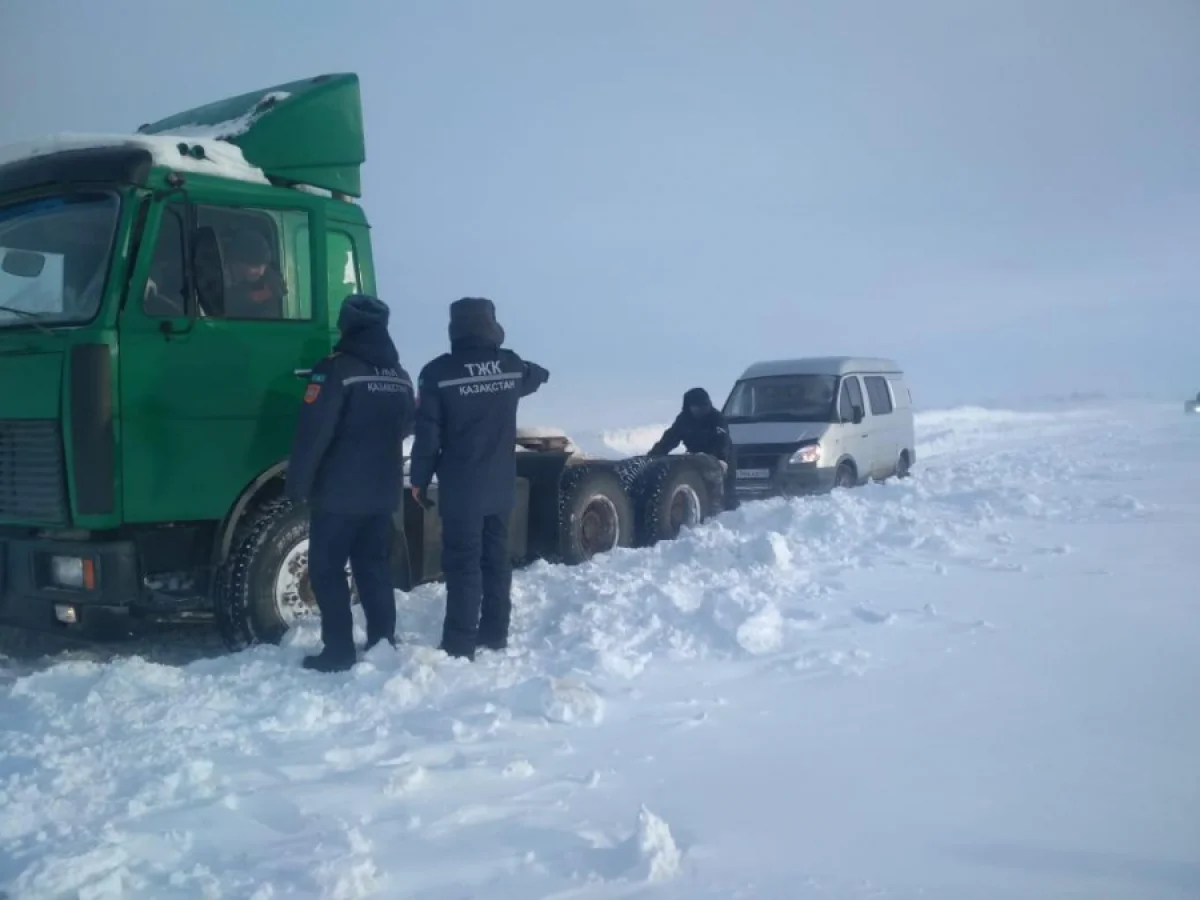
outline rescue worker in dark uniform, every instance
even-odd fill
[[[682,410],[647,454],[651,457],[665,456],[682,443],[688,453],[703,453],[714,457],[724,465],[724,503],[727,510],[736,509],[739,505],[736,495],[736,456],[728,425],[722,413],[713,406],[709,395],[705,389],[696,386],[684,393]]]
[[[478,646],[498,650],[506,648],[511,614],[511,562],[508,549],[508,524],[515,501],[516,465],[516,424],[519,399],[535,392],[550,377],[546,369],[521,359],[515,352],[502,348],[505,337],[490,299],[465,297],[450,304],[450,350],[423,367],[418,380],[418,401],[410,477],[414,498],[428,506],[426,492],[435,474],[438,480],[438,504],[442,527],[442,562],[447,594],[441,649],[452,656],[473,659]]]
[[[305,658],[304,667],[323,672],[344,671],[356,663],[350,594],[344,568],[349,561],[367,623],[367,651],[383,640],[395,646],[396,610],[389,562],[393,512],[400,508],[403,484],[403,440],[413,432],[414,391],[387,329],[389,308],[379,300],[365,295],[351,295],[343,304],[337,321],[341,336],[333,352],[314,367],[303,399],[287,474],[286,495],[294,501],[306,501],[311,509],[308,560],[309,577],[321,615],[322,652]]]

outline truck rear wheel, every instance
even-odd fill
[[[616,548],[633,546],[635,535],[635,519],[632,504],[617,473],[609,469],[582,465],[570,467],[564,472],[560,486],[560,527],[559,552],[563,562],[570,564],[585,562],[597,554],[607,552]]]
[[[238,529],[214,595],[215,616],[222,638],[231,649],[238,650],[255,643],[279,643],[286,633],[299,622],[319,616],[308,576],[309,509],[283,498],[263,503]],[[352,585],[352,603],[356,600]]]
[[[700,468],[688,457],[664,457],[651,462],[640,475],[634,495],[638,516],[638,546],[649,546],[661,540],[674,540],[684,527],[695,527],[714,514],[712,493]]]

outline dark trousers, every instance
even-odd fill
[[[358,515],[313,511],[310,518],[310,538],[308,558],[309,576],[321,615],[321,629],[325,652],[352,657],[355,653],[350,591],[344,567],[349,562],[366,620],[368,644],[383,639],[394,639],[396,624],[396,611],[389,557],[392,524],[389,514]]]
[[[503,646],[507,640],[511,614],[511,592],[512,572],[508,549],[508,514],[483,514],[472,511],[442,510],[442,567],[447,591],[446,612],[443,629],[442,649],[450,655],[473,659],[477,645]]]

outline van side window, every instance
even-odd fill
[[[890,387],[892,396],[895,402],[895,409],[906,409],[911,408],[912,404],[910,391],[903,381],[898,378],[888,378],[887,380]]]
[[[865,376],[864,380],[871,408],[872,415],[884,415],[892,412],[893,406],[886,379],[881,376]]]
[[[853,420],[853,411],[855,406],[865,412],[862,393],[857,377],[852,375],[843,378],[839,401],[839,416],[842,421],[849,422]]]

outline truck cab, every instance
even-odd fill
[[[358,78],[345,73],[298,81],[186,111],[127,135],[66,136],[0,149],[0,622],[75,632],[128,628],[130,617],[169,610],[173,618],[206,606],[240,519],[263,487],[282,478],[307,370],[335,344],[337,313],[346,295],[376,290],[368,224],[358,204],[364,148]]]
[[[367,220],[356,201],[365,154],[358,78],[337,73],[285,84],[192,109],[121,136],[67,136],[0,149],[0,624],[89,640],[123,639],[165,622],[214,621],[230,649],[279,641],[295,623],[316,613],[307,573],[308,510],[282,496],[288,455],[309,371],[336,344],[338,311],[348,294],[377,292]],[[616,461],[587,459],[545,439],[518,441],[516,502],[510,523],[510,552],[515,565],[541,558],[576,564],[608,550],[666,540],[723,508],[721,468],[709,457]],[[393,581],[403,591],[440,579],[440,518],[406,493],[393,518]]]

